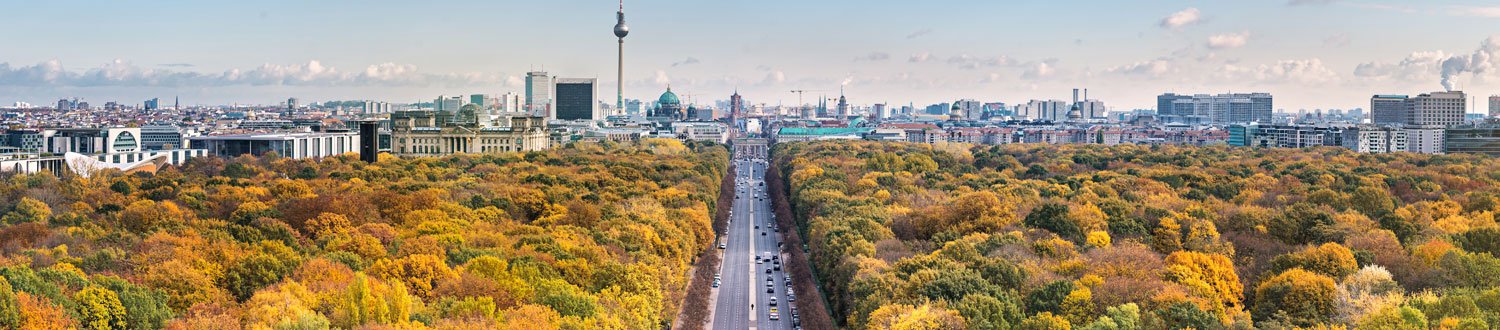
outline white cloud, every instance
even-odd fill
[[[925,62],[931,59],[931,54],[927,52],[922,52],[924,53],[915,54],[910,57],[908,61],[912,63],[918,63]]]
[[[1224,65],[1220,70],[1220,79],[1229,80],[1250,80],[1255,82],[1275,84],[1282,83],[1288,83],[1308,85],[1318,85],[1334,83],[1341,80],[1336,73],[1325,66],[1321,59],[1313,58],[1300,60],[1284,60],[1271,64],[1264,64],[1254,67],[1243,67],[1231,64]]]
[[[976,69],[982,67],[996,67],[1013,66],[1017,64],[1015,60],[1005,56],[987,57],[978,57],[965,54],[948,58],[945,62],[963,69]]]
[[[233,69],[218,73],[179,71],[141,67],[124,60],[116,60],[79,72],[68,70],[59,60],[50,60],[35,65],[14,67],[7,63],[0,63],[0,86],[8,85],[33,87],[40,86],[85,87],[103,86],[126,87],[205,87],[246,85],[253,86],[281,85],[298,86],[396,86],[403,87],[458,86],[499,83],[504,81],[501,75],[481,73],[435,74],[420,73],[414,65],[387,63],[368,66],[361,72],[344,72],[315,60],[292,65],[266,64],[250,69]]]
[[[882,61],[889,60],[891,57],[889,53],[881,52],[872,52],[866,55],[857,57],[856,56],[855,61]]]
[[[1337,0],[1289,0],[1288,5],[1296,6],[1301,5],[1322,5],[1331,4],[1337,2]]]
[[[1345,47],[1351,44],[1352,40],[1350,36],[1346,33],[1339,33],[1328,37],[1323,40],[1324,45],[1330,47]]]
[[[700,63],[700,60],[693,57],[688,57],[681,61],[675,62],[670,65],[673,67],[682,66],[696,64]]]
[[[983,78],[978,82],[983,83],[994,83],[1003,81],[1002,75],[998,73],[990,73]]]
[[[780,71],[774,71],[768,73],[766,77],[760,82],[760,85],[765,85],[765,86],[781,84],[781,83],[785,82],[786,78],[784,72]]]
[[[1165,60],[1157,59],[1159,60],[1144,61],[1131,64],[1114,67],[1106,70],[1107,73],[1123,74],[1130,75],[1141,75],[1153,78],[1160,78],[1171,72],[1172,69],[1169,62]]]
[[[1220,34],[1211,36],[1208,39],[1208,47],[1215,49],[1230,49],[1242,47],[1246,45],[1250,36],[1250,32]]]
[[[1161,27],[1171,29],[1177,29],[1187,25],[1193,24],[1202,20],[1201,13],[1197,8],[1188,8],[1172,14],[1162,19],[1159,24]]]
[[[1450,8],[1449,13],[1455,16],[1468,16],[1477,17],[1500,18],[1500,6],[1455,6]]]
[[[928,29],[924,29],[916,31],[907,35],[905,39],[914,39],[931,34],[935,31],[930,28],[926,28]]]
[[[1377,63],[1373,62],[1359,64],[1353,74],[1358,77],[1382,80],[1392,79],[1410,81],[1430,80],[1435,79],[1443,61],[1451,55],[1441,51],[1412,52],[1404,59],[1396,63]]]
[[[1033,65],[1023,73],[1022,78],[1029,79],[1036,79],[1049,77],[1055,74],[1056,70],[1052,65],[1047,62],[1040,62]]]
[[[667,75],[665,71],[659,70],[655,73],[654,79],[653,77],[653,82],[658,85],[669,85],[671,82],[671,78]]]
[[[1458,81],[1465,73],[1477,77],[1483,77],[1497,73],[1496,67],[1500,65],[1500,36],[1493,36],[1481,42],[1481,46],[1470,54],[1452,54],[1442,51],[1414,52],[1398,63],[1364,63],[1357,66],[1354,73],[1358,77],[1380,80],[1430,81],[1436,78],[1445,89],[1451,90],[1457,87]]]

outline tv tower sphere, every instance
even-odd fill
[[[613,31],[615,36],[619,38],[623,38],[627,36],[629,32],[629,28],[625,23],[623,10],[623,6],[617,14],[617,23],[614,27]]]

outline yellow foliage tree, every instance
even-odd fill
[[[927,304],[916,306],[897,304],[882,306],[869,314],[868,329],[895,330],[927,330],[950,329],[961,329],[966,327],[966,321],[958,312]]]
[[[1216,314],[1226,323],[1231,323],[1230,317],[1240,310],[1243,299],[1243,287],[1231,261],[1222,255],[1185,251],[1171,253],[1166,259],[1164,278],[1169,281],[1183,285],[1194,295],[1212,302],[1211,306],[1199,306]]]
[[[427,298],[432,298],[432,291],[438,281],[458,276],[442,259],[434,255],[422,254],[413,254],[396,260],[384,259],[373,264],[365,271],[374,276],[388,281],[401,283],[412,290],[414,294]]]

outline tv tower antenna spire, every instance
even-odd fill
[[[625,15],[623,11],[623,0],[619,0],[619,10],[617,13],[617,23],[613,29],[613,33],[618,39],[618,60],[617,83],[617,95],[616,112],[624,110],[623,97],[623,49],[624,39],[629,33],[629,29],[625,22]]]

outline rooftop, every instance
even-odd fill
[[[268,133],[227,135],[190,137],[189,139],[198,140],[289,140],[301,138],[332,137],[357,135],[357,133],[349,132],[342,132],[334,133],[330,132],[312,133],[303,132],[301,133]]]

